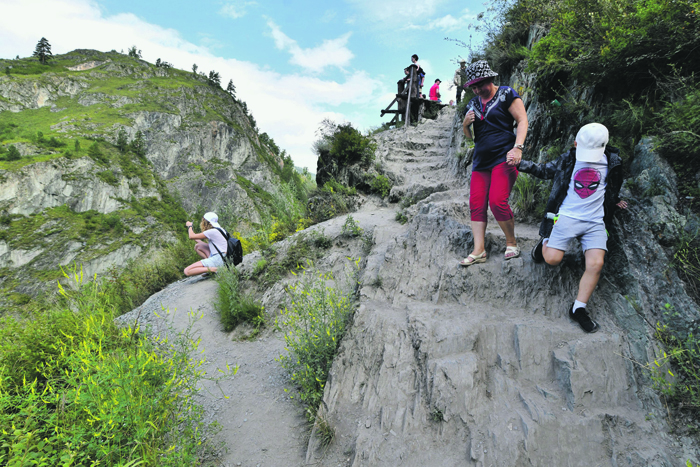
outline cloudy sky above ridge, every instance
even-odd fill
[[[348,121],[364,131],[390,119],[380,117],[380,110],[390,104],[403,68],[409,64],[411,54],[416,53],[427,73],[425,94],[436,78],[442,79],[441,91],[444,99],[454,98],[454,89],[448,89],[459,56],[467,57],[468,51],[444,39],[448,37],[469,42],[472,31],[466,27],[485,6],[477,1],[423,0],[412,5],[396,0],[348,0],[337,2],[309,1],[237,1],[215,0],[187,1],[137,0],[0,0],[0,58],[29,57],[41,36],[49,39],[54,55],[80,48],[125,51],[134,44],[142,51],[144,59],[154,63],[158,57],[188,71],[195,62],[201,71],[218,70],[224,85],[231,79],[236,86],[238,98],[247,103],[261,131],[270,134],[279,146],[289,152],[297,165],[315,171],[317,161],[311,147],[319,124],[325,117],[340,122]],[[471,43],[479,43],[475,35]]]

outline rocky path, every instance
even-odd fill
[[[239,374],[220,383],[227,400],[213,387],[201,394],[209,419],[217,419],[223,427],[217,439],[228,449],[217,452],[213,464],[227,466],[354,466],[680,466],[699,456],[693,441],[668,435],[665,409],[631,360],[646,361],[651,350],[649,324],[620,291],[617,277],[605,274],[591,303],[602,328],[596,335],[586,335],[565,316],[582,272],[582,256],[572,249],[559,269],[533,263],[527,254],[538,238],[537,226],[516,224],[516,234],[524,256],[504,261],[505,240],[492,218],[487,233],[488,262],[463,269],[456,263],[471,250],[467,182],[469,172],[454,155],[461,141],[452,134],[453,111],[446,108],[436,121],[428,121],[408,131],[390,131],[378,135],[378,160],[396,183],[390,196],[395,205],[368,198],[353,217],[373,238],[373,246],[362,263],[359,307],[329,377],[324,399],[328,407],[327,418],[336,431],[336,442],[323,448],[307,428],[300,409],[283,389],[290,386],[276,359],[285,348],[281,336],[270,327],[254,340],[240,341],[222,331],[211,302],[217,288],[214,280],[194,278],[174,284],[141,306],[142,317],[163,329],[164,321],[151,314],[162,307],[178,310],[168,319],[178,331],[187,326],[189,309],[202,316],[193,326],[201,338],[210,373],[228,363],[240,365]],[[313,227],[333,239],[334,245],[315,266],[342,276],[348,257],[365,256],[362,243],[341,236],[344,216]],[[285,279],[263,294],[263,303],[272,317],[283,303]],[[403,226],[394,220],[397,209],[403,209],[411,220]],[[241,270],[251,270],[259,256],[247,255]]]

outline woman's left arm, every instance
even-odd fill
[[[517,124],[515,145],[523,145],[527,136],[528,123],[527,114],[522,99],[515,98],[508,109]],[[507,152],[507,163],[512,166],[517,166],[520,162],[522,158],[522,149],[514,147]]]

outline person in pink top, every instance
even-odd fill
[[[430,89],[429,96],[430,100],[439,102],[440,100],[439,86],[442,80],[436,79],[434,84]]]

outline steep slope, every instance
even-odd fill
[[[34,59],[0,60],[0,67],[11,72],[0,77],[0,159],[6,159],[11,145],[18,149],[22,157],[13,161],[0,161],[0,260],[3,264],[0,283],[5,296],[21,302],[46,287],[43,281],[62,276],[58,267],[80,262],[88,275],[102,273],[172,241],[185,219],[185,212],[218,210],[227,226],[241,220],[243,225],[262,221],[270,194],[278,191],[282,160],[262,143],[244,105],[216,85],[210,85],[202,75],[158,66],[114,52],[105,53],[89,50],[78,50],[56,57],[49,66],[41,66]]]
[[[323,448],[314,433],[304,453],[301,408],[288,404],[280,367],[271,358],[284,347],[281,335],[269,327],[253,342],[235,340],[240,333],[223,334],[211,303],[198,297],[213,295],[215,287],[209,280],[190,279],[174,285],[122,319],[140,319],[165,333],[164,321],[172,321],[177,330],[188,326],[186,310],[195,310],[204,317],[193,325],[202,337],[209,373],[227,362],[241,364],[241,374],[220,384],[228,400],[214,390],[200,394],[212,418],[224,423],[218,439],[229,449],[217,458],[224,464],[258,465],[431,466],[547,465],[684,466],[687,459],[699,462],[698,445],[694,440],[670,433],[667,409],[651,387],[650,377],[635,364],[653,360],[656,347],[652,335],[664,302],[684,312],[676,318],[687,325],[700,316],[677,277],[664,266],[669,260],[654,238],[653,221],[675,215],[672,200],[661,197],[642,199],[625,192],[632,205],[620,224],[626,240],[612,247],[603,276],[590,305],[602,327],[596,335],[586,335],[566,315],[582,271],[582,255],[573,249],[559,268],[533,263],[527,254],[507,262],[503,260],[505,241],[492,219],[487,236],[488,262],[464,269],[456,263],[470,251],[472,239],[468,223],[467,157],[455,157],[462,147],[453,109],[444,110],[436,122],[427,121],[411,129],[378,134],[378,161],[399,184],[394,189],[412,202],[414,193],[432,192],[404,209],[410,220],[403,226],[393,219],[397,204],[388,205],[374,197],[365,198],[353,217],[372,238],[372,246],[342,235],[343,215],[296,234],[300,237],[323,231],[333,244],[314,265],[320,271],[333,271],[337,279],[348,273],[348,257],[360,258],[358,309],[328,378],[321,413],[335,430],[335,442]],[[261,254],[247,255],[240,269],[247,291],[260,297],[271,320],[285,302],[285,286],[299,279],[290,274],[263,291],[255,272]],[[649,183],[666,183],[672,192],[672,180],[664,177],[663,162],[640,146],[633,168],[634,176]],[[525,253],[537,241],[537,225],[516,224],[516,236]],[[295,247],[295,237],[275,245],[277,261],[283,261]],[[165,320],[160,306],[181,310]]]

